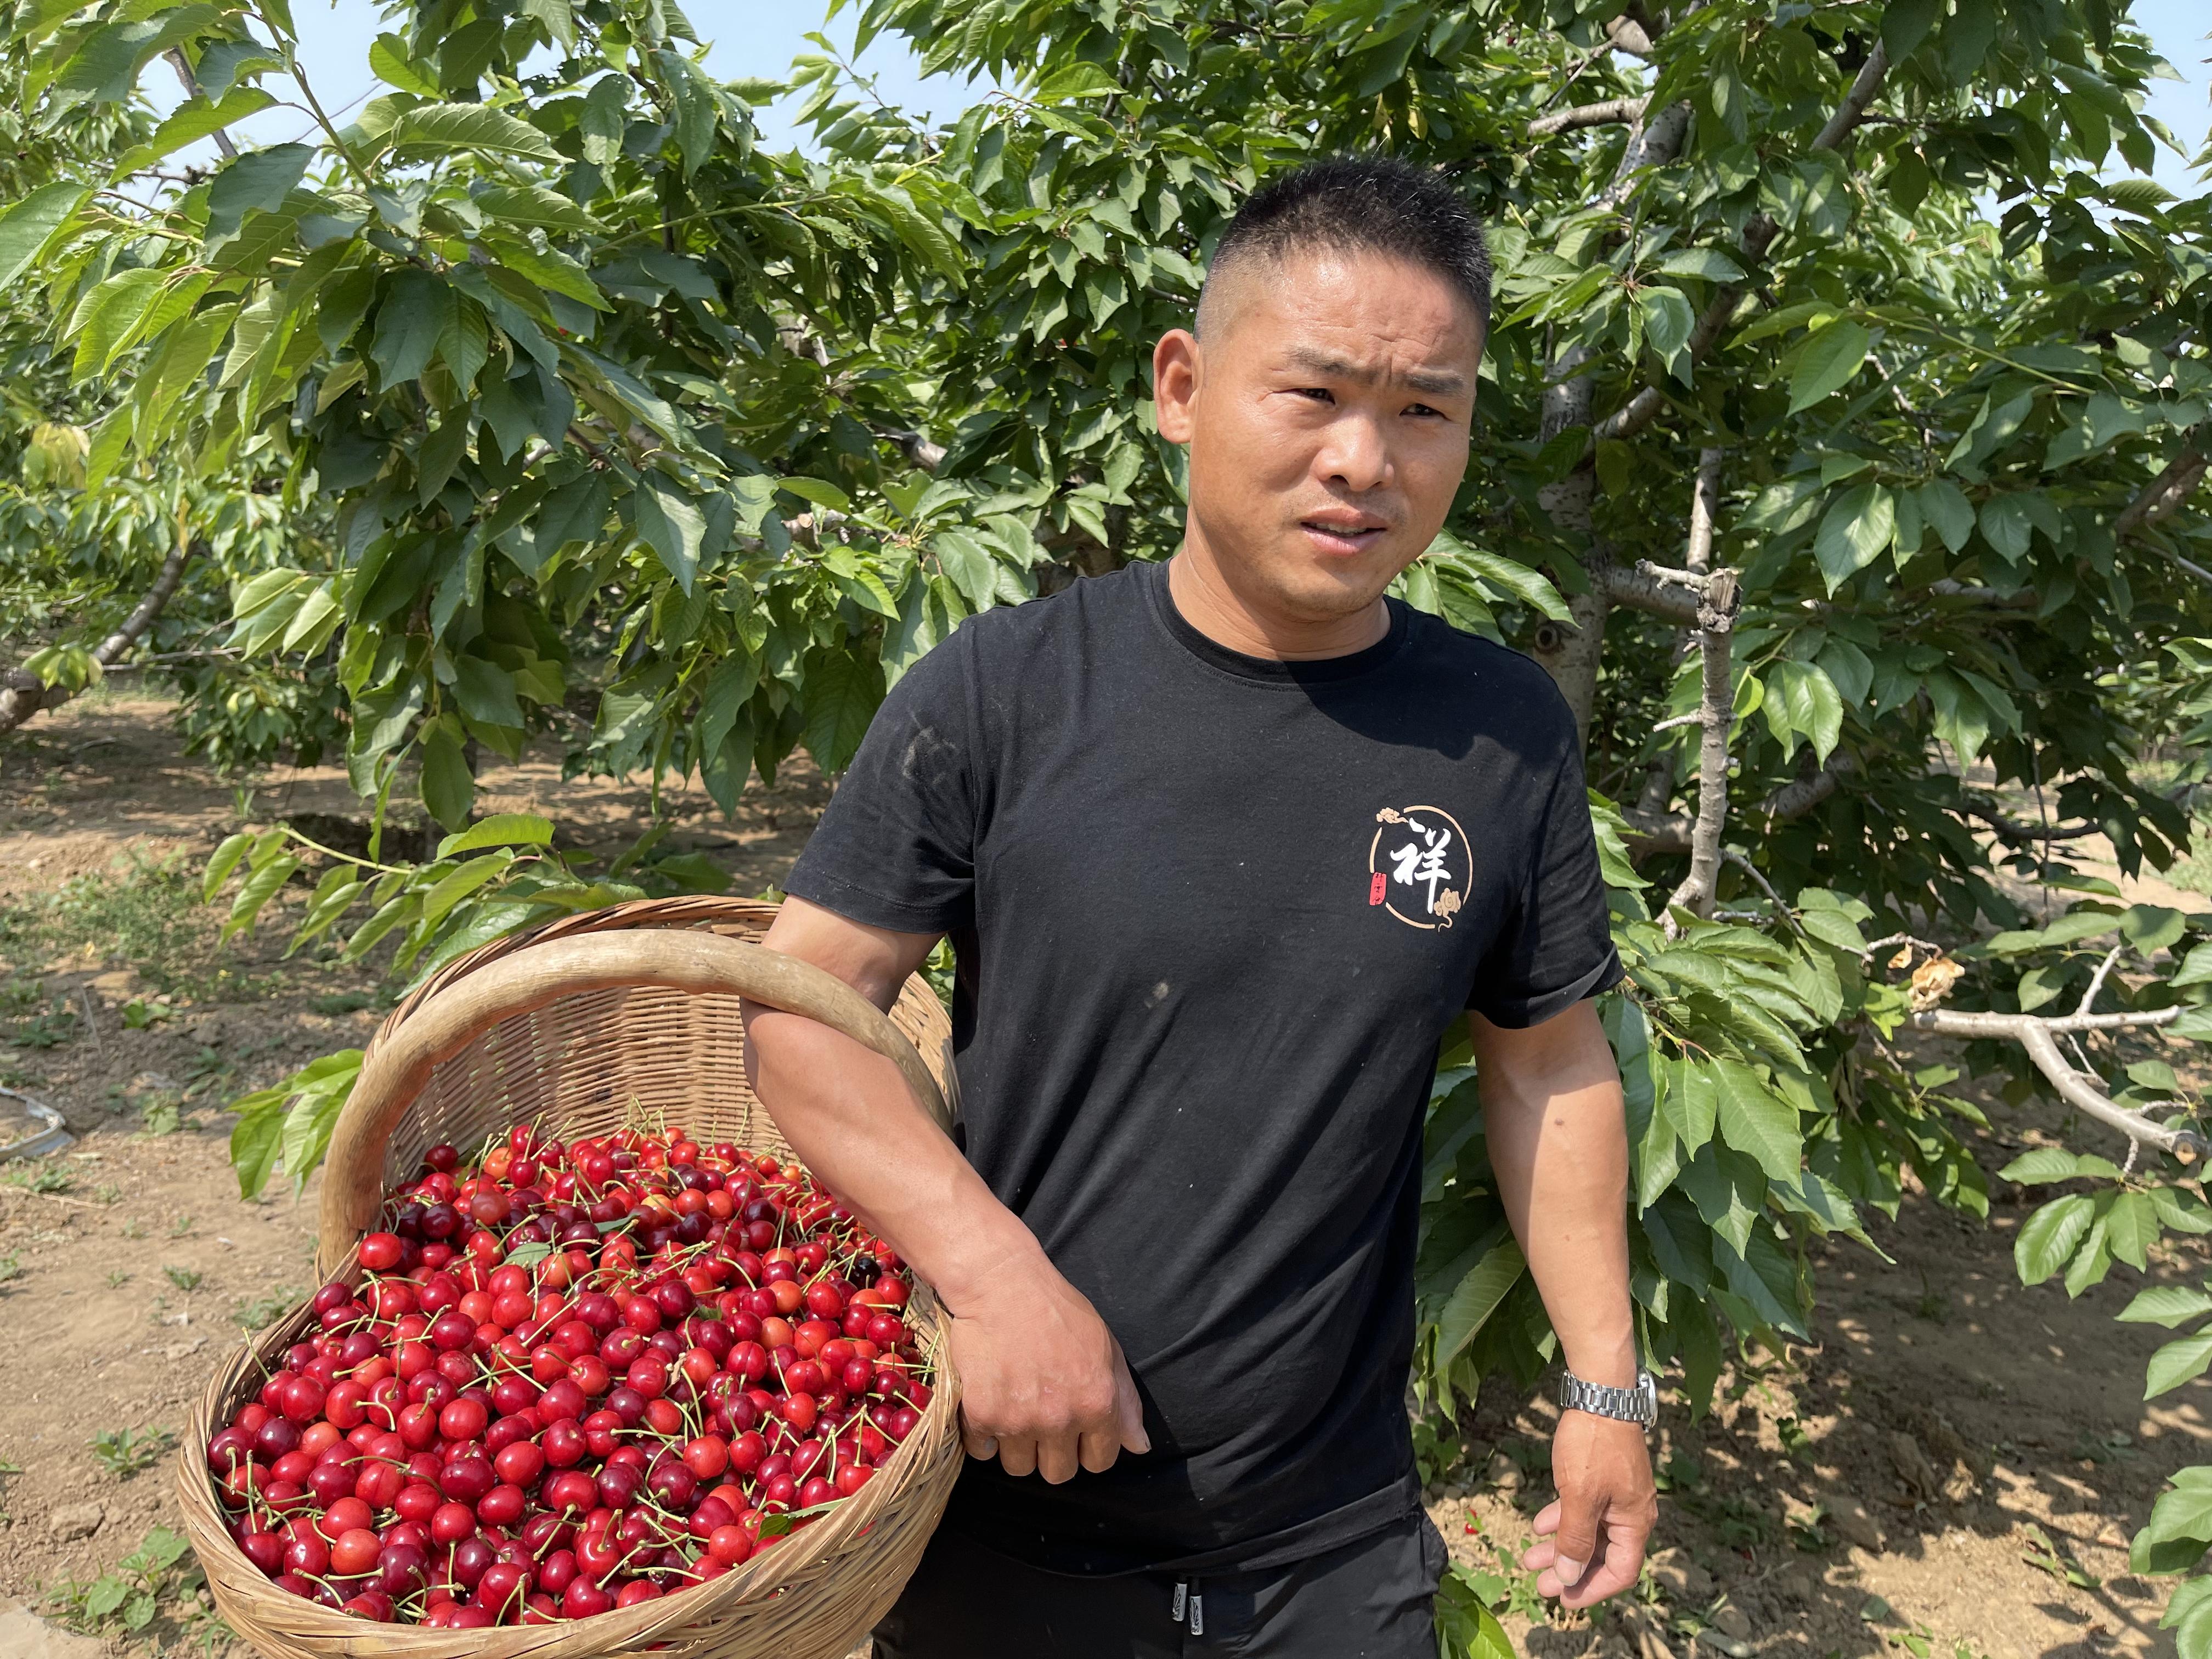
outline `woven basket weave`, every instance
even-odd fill
[[[442,1140],[467,1149],[517,1121],[566,1139],[617,1129],[637,1108],[709,1139],[787,1158],[790,1149],[745,1085],[739,996],[815,1017],[892,1058],[939,1122],[948,1121],[949,1024],[933,994],[911,979],[887,1018],[831,975],[757,945],[775,905],[696,897],[633,903],[572,917],[457,957],[398,1006],[377,1033],[334,1135],[325,1175],[317,1266],[326,1277],[358,1280],[356,1249],[387,1189],[417,1173],[422,1152]],[[246,1559],[230,1535],[204,1455],[210,1439],[258,1389],[273,1359],[313,1322],[307,1303],[245,1346],[217,1375],[196,1408],[176,1465],[184,1521],[220,1613],[235,1632],[271,1659],[605,1659],[650,1650],[683,1659],[843,1659],[894,1602],[938,1522],[963,1459],[942,1310],[925,1285],[918,1285],[907,1317],[938,1369],[933,1396],[916,1426],[869,1483],[826,1516],[723,1577],[640,1605],[573,1621],[467,1631],[368,1623],[279,1589]]]

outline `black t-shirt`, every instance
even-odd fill
[[[1387,638],[1352,655],[1294,664],[1244,657],[1206,639],[1176,611],[1163,565],[1140,565],[964,623],[895,686],[785,888],[862,923],[952,936],[958,958],[953,1021],[965,1155],[1120,1340],[1143,1399],[1152,1452],[1057,1486],[970,1462],[947,1521],[998,1550],[1060,1571],[1106,1573],[1150,1566],[1261,1567],[1318,1553],[1400,1519],[1419,1502],[1404,1404],[1414,1331],[1413,1291],[1423,1114],[1440,1037],[1468,1007],[1506,1027],[1538,1024],[1619,977],[1572,722],[1547,676],[1528,659],[1393,601]]]

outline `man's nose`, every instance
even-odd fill
[[[1388,444],[1374,420],[1363,412],[1347,410],[1328,427],[1327,440],[1316,460],[1323,481],[1339,484],[1356,495],[1375,489],[1391,483],[1393,466]]]

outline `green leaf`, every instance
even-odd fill
[[[2022,1184],[2040,1184],[2087,1176],[2118,1179],[2120,1174],[2118,1168],[2102,1158],[2075,1154],[2056,1147],[2038,1147],[2022,1154],[1999,1171],[2000,1178]]]
[[[1643,319],[1644,336],[1648,343],[1671,368],[1677,368],[1696,322],[1696,314],[1686,296],[1677,289],[1653,285],[1638,291],[1637,302]]]
[[[1078,62],[1054,72],[1040,83],[1034,95],[1037,102],[1048,105],[1079,100],[1111,96],[1122,93],[1126,89],[1105,70],[1090,62]]]
[[[2180,1285],[2156,1285],[2142,1290],[2115,1318],[2123,1322],[2154,1323],[2171,1328],[2188,1320],[2212,1312],[2212,1295],[2203,1290]]]
[[[443,92],[434,74],[418,64],[410,57],[406,42],[398,36],[388,33],[378,36],[368,50],[368,60],[370,71],[388,85],[424,99],[434,100],[441,99]]]
[[[591,234],[601,230],[599,222],[570,198],[542,185],[501,184],[483,188],[476,194],[477,204],[489,218],[501,223],[531,225],[571,234]]]
[[[1717,1121],[1721,1137],[1729,1146],[1752,1157],[1769,1178],[1778,1182],[1796,1181],[1803,1152],[1796,1107],[1771,1091],[1756,1072],[1739,1062],[1721,1060],[1711,1066],[1717,1086]]]
[[[1812,335],[1800,356],[1791,380],[1790,414],[1805,410],[1846,386],[1859,372],[1871,347],[1872,335],[1868,329],[1849,318],[1837,318]]]
[[[2089,1232],[2094,1218],[2094,1202],[2087,1194],[2067,1194],[2042,1206],[2022,1225],[2015,1243],[2015,1262],[2022,1283],[2032,1285],[2045,1282],[2063,1269]]]
[[[555,825],[546,818],[528,813],[502,813],[487,817],[459,832],[442,838],[436,849],[435,857],[439,861],[491,846],[550,846]]]
[[[130,150],[117,162],[116,176],[120,177],[149,166],[183,148],[241,121],[276,102],[273,95],[257,87],[242,87],[233,89],[218,103],[202,98],[191,99],[178,106],[161,122],[148,142]]]
[[[690,594],[698,570],[706,522],[697,500],[656,473],[643,474],[633,498],[637,530],[686,596]]]
[[[475,795],[475,786],[460,742],[447,724],[437,723],[426,728],[423,739],[421,784],[421,798],[434,819],[442,826],[457,831],[465,825]]]
[[[1719,283],[1735,283],[1745,280],[1745,272],[1733,258],[1717,248],[1701,247],[1679,250],[1668,254],[1660,261],[1659,269],[1668,275],[1699,278]]]
[[[2164,1345],[2154,1353],[2147,1367],[2144,1399],[2154,1398],[2203,1374],[2212,1364],[2212,1332],[2204,1333]]]
[[[2130,1565],[2136,1571],[2173,1572],[2193,1569],[2212,1540],[2212,1481],[2204,1480],[2205,1468],[2196,1465],[2169,1477],[2172,1486],[2156,1500],[2149,1521],[2134,1540],[2130,1550]]]
[[[53,239],[68,224],[91,194],[90,190],[72,182],[58,182],[40,186],[0,214],[0,287],[12,288]]]
[[[484,247],[504,266],[540,288],[562,295],[595,310],[610,311],[610,303],[580,264],[556,249],[539,250],[520,238],[487,231],[480,239]]]
[[[1842,699],[1826,672],[1815,664],[1784,659],[1776,664],[1768,674],[1769,693],[1763,708],[1771,724],[1778,719],[1778,709],[1790,728],[1812,738],[1817,759],[1824,763],[1839,739],[1843,712]]]
[[[514,116],[477,104],[439,103],[416,106],[400,114],[386,137],[394,151],[438,154],[456,152],[504,154],[549,162],[560,161],[559,153],[539,130]]]
[[[950,530],[939,532],[929,544],[940,568],[976,612],[988,609],[995,603],[996,568],[990,554],[975,537],[963,531]]]
[[[246,213],[254,210],[273,211],[282,207],[290,192],[298,185],[314,150],[305,143],[288,143],[241,155],[215,177],[207,188],[208,234],[210,242],[234,234]]]
[[[241,830],[233,833],[220,844],[210,861],[203,878],[203,901],[211,902],[231,873],[251,849],[256,838],[252,832]]]
[[[368,355],[378,368],[380,385],[388,387],[417,380],[428,365],[457,309],[459,298],[450,286],[428,272],[410,267],[399,270],[390,280],[378,310],[375,333]]]
[[[1440,1370],[1449,1365],[1482,1328],[1525,1271],[1526,1261],[1516,1243],[1509,1237],[1495,1246],[1463,1277],[1439,1312],[1433,1365]]]
[[[1914,494],[1924,521],[1935,528],[1948,550],[1955,554],[1964,549],[1977,523],[1975,511],[1960,489],[1948,479],[1936,478],[1921,486]]]
[[[1945,10],[1944,0],[1891,0],[1883,13],[1881,27],[1882,40],[1893,64],[1901,65],[1926,37]]]
[[[848,650],[809,653],[803,690],[807,748],[822,770],[833,775],[842,771],[855,754],[881,697],[880,680],[873,665]]]
[[[1869,483],[1838,495],[1824,515],[1815,538],[1815,555],[1832,594],[1850,576],[1873,562],[1892,543],[1895,523],[1895,506],[1891,492],[1881,484]]]

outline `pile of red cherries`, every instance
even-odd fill
[[[630,1129],[561,1144],[520,1125],[489,1146],[470,1173],[452,1146],[431,1147],[420,1177],[388,1198],[379,1231],[362,1240],[358,1283],[327,1283],[313,1298],[314,1326],[209,1445],[207,1459],[240,1549],[283,1589],[371,1620],[463,1628],[577,1619],[665,1595],[727,1573],[862,1489],[913,1430],[931,1398],[930,1369],[902,1318],[913,1286],[900,1259],[796,1165],[669,1130]]]

